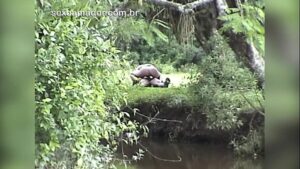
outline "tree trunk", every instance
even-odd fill
[[[257,77],[259,87],[264,88],[265,75],[265,64],[264,60],[255,47],[253,43],[249,42],[248,42],[243,34],[238,34],[234,33],[231,31],[227,31],[221,34],[229,39],[228,40],[229,45],[235,53],[239,59],[241,59],[246,65]]]
[[[259,53],[252,42],[248,42],[244,34],[239,33],[239,34],[235,33],[231,30],[227,30],[229,31],[225,31],[221,34],[225,37],[227,37],[229,45],[235,53],[246,65],[256,76],[258,81],[258,84],[260,88],[264,88],[265,74],[265,63],[263,58]],[[219,16],[226,15],[225,11],[228,6],[225,0],[216,0],[216,6]],[[222,27],[223,23],[222,21],[218,20],[218,28]],[[235,6],[240,6],[237,4],[235,4]]]

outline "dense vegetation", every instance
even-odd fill
[[[151,104],[162,103],[171,98],[176,98],[184,100],[185,104],[200,112],[205,112],[208,120],[207,127],[212,129],[229,130],[240,127],[243,123],[238,118],[240,112],[254,109],[262,113],[263,105],[263,92],[257,85],[256,75],[251,72],[236,55],[226,42],[225,38],[218,33],[208,39],[206,44],[213,47],[210,52],[205,51],[195,38],[190,38],[190,43],[182,44],[168,22],[164,19],[148,19],[156,8],[150,5],[141,5],[141,1],[129,3],[130,8],[139,9],[140,13],[135,17],[112,17],[106,16],[96,17],[84,16],[76,17],[72,16],[58,17],[51,16],[51,11],[67,10],[72,11],[107,11],[125,4],[116,0],[106,1],[62,1],[48,0],[38,2],[36,7],[35,56],[36,81],[35,85],[36,103],[36,168],[107,168],[112,167],[117,159],[114,154],[121,141],[130,144],[136,143],[143,134],[147,134],[147,127],[133,120],[129,113],[123,111],[122,106],[139,106],[139,100]],[[128,74],[136,65],[145,63],[153,63],[163,74],[174,75],[174,80],[179,73],[184,73],[186,78],[179,78],[179,83],[173,87],[164,89],[132,87]],[[247,40],[255,43],[262,54],[264,50],[263,41],[263,28],[251,14],[258,12],[259,20],[263,18],[262,6],[248,4],[242,6],[245,11],[243,17],[248,18],[242,23],[238,23],[241,15],[221,18],[225,23],[222,32],[234,27],[236,33],[246,33]],[[251,128],[248,135],[237,136],[232,139],[232,144],[238,154],[255,154],[261,152],[262,144],[263,130],[256,130]],[[141,159],[141,154],[137,153],[133,160]],[[123,137],[123,133],[130,133],[131,137]]]
[[[259,107],[263,99],[261,93],[257,88],[255,79],[252,73],[241,65],[235,58],[233,53],[223,40],[217,35],[208,42],[216,45],[215,49],[207,56],[203,60],[199,66],[200,75],[194,77],[196,82],[191,84],[191,90],[196,92],[197,98],[196,98],[199,102],[199,106],[203,111],[207,113],[208,118],[211,123],[209,127],[215,127],[225,129],[229,129],[241,125],[239,121],[238,122],[236,113],[246,109],[246,110],[251,108],[251,106]],[[252,103],[249,106],[248,102]]]
[[[54,1],[49,4],[45,4],[43,11],[39,8],[36,11],[36,62],[35,66],[36,72],[36,84],[35,88],[36,96],[36,144],[37,156],[36,165],[42,168],[48,167],[55,168],[73,168],[76,166],[82,168],[103,168],[109,164],[112,160],[112,152],[115,150],[117,143],[114,138],[118,136],[125,130],[135,132],[137,125],[127,120],[124,116],[125,114],[119,112],[120,103],[124,98],[121,91],[126,87],[122,82],[122,76],[115,73],[118,70],[128,65],[123,61],[119,55],[119,51],[110,40],[106,40],[107,33],[112,27],[101,29],[101,25],[109,24],[111,20],[105,17],[98,21],[93,18],[84,18],[76,19],[69,17],[61,18],[57,18],[47,15],[50,10],[60,10],[62,6],[68,5],[67,1],[57,2]],[[71,5],[74,9],[78,8],[82,10],[105,10],[105,4],[94,3],[87,5],[87,2],[81,4],[77,1],[77,5]],[[110,145],[99,144],[100,140],[106,140]],[[92,26],[92,22],[97,22]]]

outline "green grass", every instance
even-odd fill
[[[174,103],[179,101],[187,103],[187,104],[192,103],[191,100],[192,95],[189,93],[187,88],[153,88],[139,87],[133,86],[135,87],[130,87],[130,88],[127,92],[128,100],[128,104],[134,105],[144,103],[152,104],[163,103],[170,103],[174,102]]]
[[[181,106],[196,107],[200,106],[199,102],[200,100],[186,87],[180,87],[158,88],[133,86],[124,93],[127,95],[127,101],[129,105],[134,106],[146,104],[151,105],[167,105],[173,107]],[[254,108],[252,106],[256,107],[260,107],[256,94],[252,91],[248,91],[243,93],[246,98],[252,105],[248,104],[247,102],[240,107],[240,110],[245,110]],[[225,99],[226,104],[230,104],[230,102],[235,102],[238,100],[244,100],[244,99],[239,92],[232,91],[228,92],[220,93],[217,99],[221,99],[221,100]],[[259,95],[260,100],[262,100],[261,95]]]
[[[162,80],[163,80],[167,77],[171,79],[170,87],[181,87],[179,86],[184,85],[188,83],[189,81],[188,76],[189,78],[189,74],[188,73],[178,72],[173,72],[175,73],[166,74],[162,74]]]

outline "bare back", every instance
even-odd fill
[[[135,75],[136,77],[143,78],[152,76],[154,78],[158,78],[160,77],[160,73],[157,69],[157,68],[150,64],[143,64],[145,65],[141,65],[136,68],[131,74]]]

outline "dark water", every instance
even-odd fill
[[[139,146],[139,148],[148,149],[148,153],[147,150],[143,159],[137,162],[130,165],[130,169],[262,169],[263,160],[239,159],[234,158],[232,151],[225,146],[227,145],[205,144],[201,144],[179,143],[174,144],[172,143],[152,141],[147,141],[146,143],[142,143],[143,147]],[[124,153],[130,156],[133,154],[137,147],[124,147]],[[180,162],[176,161],[181,158]]]

